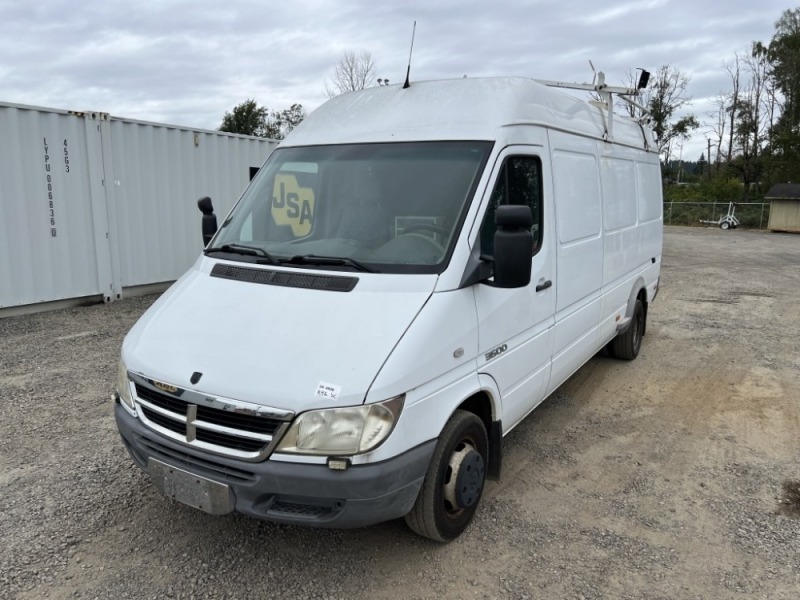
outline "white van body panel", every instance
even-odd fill
[[[383,444],[371,452],[352,457],[353,464],[378,463],[399,455],[411,448],[415,447],[439,436],[442,427],[452,415],[453,410],[452,399],[456,397],[467,398],[481,390],[480,382],[474,368],[474,359],[462,363],[442,376],[423,384],[407,393],[402,417],[398,422],[395,429]]]
[[[296,412],[331,406],[331,400],[314,395],[320,382],[341,388],[335,406],[361,405],[374,378],[433,290],[435,275],[360,275],[356,289],[346,293],[264,285],[210,277],[215,260],[203,257],[152,306],[126,337],[122,357],[130,370],[183,389],[194,371],[204,374],[195,389],[203,393]]]
[[[366,399],[368,403],[384,400],[434,382],[440,387],[449,386],[453,379],[459,377],[458,371],[464,364],[474,371],[478,345],[478,332],[474,294],[471,287],[450,292],[437,292],[432,295],[411,325],[398,341],[375,380]]]
[[[597,351],[597,328],[601,313],[601,290],[604,258],[603,253],[601,196],[599,187],[600,175],[597,153],[597,141],[556,131],[549,132],[552,156],[553,195],[555,200],[557,274],[553,360],[553,370],[548,392],[552,391]]]
[[[604,128],[601,110],[578,98],[549,88],[531,79],[509,77],[505,78],[475,78],[422,82],[416,82],[405,90],[399,86],[374,87],[338,96],[323,104],[298,125],[282,143],[280,147],[370,142],[436,140],[498,140],[500,127],[521,124],[544,125],[577,132],[594,137],[601,137]],[[620,119],[615,125],[615,138],[638,147],[642,145],[643,135],[639,127]]]

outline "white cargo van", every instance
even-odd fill
[[[201,200],[207,246],[193,267],[153,305],[127,335],[122,348],[115,413],[122,438],[133,459],[165,495],[212,514],[238,512],[273,521],[328,527],[355,527],[403,517],[415,532],[438,541],[452,540],[464,530],[475,512],[486,480],[500,477],[503,436],[604,346],[616,357],[633,360],[639,351],[649,307],[657,294],[662,247],[662,206],[658,147],[647,126],[533,80],[518,77],[425,82],[374,88],[334,98],[310,115],[272,154],[217,231],[210,200]]]

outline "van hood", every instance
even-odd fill
[[[218,397],[240,400],[296,413],[317,408],[361,404],[386,359],[432,293],[437,275],[394,275],[264,267],[235,263],[239,268],[308,275],[353,277],[358,280],[354,288],[347,292],[280,286],[211,276],[211,270],[219,261],[203,257],[147,311],[126,336],[121,353],[128,370],[155,380]],[[195,386],[189,380],[195,371],[203,374]],[[321,386],[336,396],[335,400],[318,391]]]

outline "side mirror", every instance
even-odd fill
[[[202,234],[204,246],[207,246],[217,230],[217,220],[213,210],[213,206],[210,197],[203,197],[198,200],[198,207],[202,214]]]
[[[502,205],[497,207],[495,218],[497,228],[494,239],[494,286],[502,288],[518,288],[527,286],[530,282],[531,276],[533,245],[533,236],[531,230],[533,222],[530,206],[510,205]]]

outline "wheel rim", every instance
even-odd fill
[[[485,472],[485,463],[483,458],[477,450],[477,445],[472,439],[463,439],[456,446],[450,456],[444,478],[442,490],[444,513],[451,519],[457,518],[476,503],[482,491]]]

